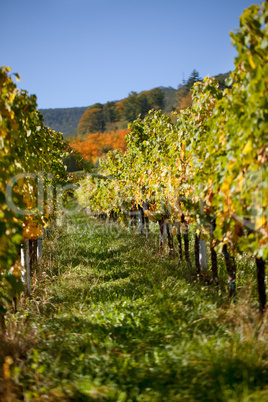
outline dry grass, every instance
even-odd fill
[[[7,402],[19,400],[23,397],[23,391],[17,383],[11,377],[11,372],[15,366],[17,371],[17,372],[25,370],[26,366],[27,356],[35,346],[36,342],[36,335],[35,331],[31,326],[28,317],[22,313],[18,313],[13,315],[9,313],[6,317],[6,329],[5,333],[0,333],[0,402]]]

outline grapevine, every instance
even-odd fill
[[[3,66],[0,70],[0,155],[1,161],[0,194],[0,313],[2,325],[7,303],[19,292],[24,288],[21,279],[23,269],[19,261],[20,245],[27,240],[33,241],[42,236],[42,230],[55,214],[55,196],[53,188],[57,185],[63,185],[67,180],[67,173],[62,159],[69,153],[67,144],[62,140],[62,135],[44,126],[42,114],[37,110],[36,97],[23,90],[19,91],[10,74],[10,68]],[[19,79],[19,74],[14,75]]]
[[[260,307],[263,312],[266,301],[264,277],[265,262],[268,256],[268,137],[267,133],[268,121],[268,60],[267,56],[268,40],[268,7],[267,2],[247,8],[240,19],[240,28],[230,36],[238,54],[235,60],[235,69],[231,75],[230,88],[220,91],[216,80],[207,78],[193,86],[193,103],[191,107],[169,117],[158,111],[151,111],[149,115],[143,119],[139,118],[132,123],[130,133],[126,136],[127,148],[125,153],[118,151],[110,152],[101,164],[101,173],[105,178],[86,178],[78,192],[80,199],[96,213],[103,211],[107,213],[115,208],[122,214],[125,209],[140,209],[147,200],[150,207],[144,212],[150,220],[159,222],[161,231],[165,221],[175,225],[186,235],[189,223],[193,226],[196,234],[196,246],[197,254],[200,247],[199,242],[203,240],[210,241],[213,277],[217,279],[217,251],[223,252],[228,273],[229,293],[231,297],[235,294],[235,283],[236,275],[235,254],[246,252],[256,259]],[[85,186],[87,190],[87,199],[82,199]],[[196,257],[197,273],[201,270]]]

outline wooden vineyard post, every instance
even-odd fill
[[[223,247],[223,252],[225,260],[226,267],[228,275],[229,296],[229,298],[231,298],[235,296],[236,292],[236,269],[234,259],[230,254],[227,248],[227,246],[225,243]]]
[[[199,276],[201,271],[200,262],[200,244],[200,239],[197,233],[195,233],[195,243],[194,247],[195,251],[195,260],[196,272],[197,276]]]
[[[30,265],[31,277],[33,274],[33,272],[37,265],[37,239],[31,239],[29,241],[29,245],[30,261]]]
[[[192,266],[191,265],[189,250],[189,240],[188,225],[185,219],[184,215],[182,215],[181,220],[182,225],[184,225],[183,235],[184,241],[185,257],[188,267]]]
[[[169,227],[168,229],[167,224],[165,221],[165,217],[163,217],[158,221],[159,227],[159,248],[160,252],[164,250],[164,247],[166,243],[167,238],[169,235],[170,239],[168,241],[169,250],[173,250],[173,241],[169,231]]]
[[[180,224],[177,222],[176,221],[177,233],[178,246],[180,259],[182,262],[183,258],[182,246],[181,235]]]
[[[158,221],[159,227],[159,251],[162,252],[164,248],[164,218],[160,218],[162,219]]]
[[[210,246],[211,258],[212,270],[212,274],[213,282],[217,284],[218,284],[218,267],[217,258],[217,254],[214,248],[215,247]]]
[[[139,205],[138,206],[138,226],[140,234],[143,234],[144,233],[144,229],[145,217],[143,208]]]
[[[148,237],[150,232],[149,223],[149,219],[146,215],[145,217],[145,221],[146,233],[146,237]]]
[[[206,242],[202,239],[199,238],[199,256],[201,271],[203,272],[207,272],[207,265],[208,267],[207,259]]]
[[[42,239],[43,241],[42,237],[41,237],[37,239],[37,259],[42,259]]]
[[[207,259],[206,242],[202,239],[201,239],[199,235],[199,255],[200,267],[202,272],[207,272],[208,264]],[[201,200],[200,207],[200,213],[202,214],[204,210],[204,205],[203,200]]]
[[[24,246],[24,255],[25,273],[25,290],[26,296],[30,296],[31,288],[31,278],[30,259],[29,240],[30,239],[25,239]]]
[[[218,269],[217,254],[214,248],[212,243],[213,233],[216,227],[216,223],[214,219],[211,223],[211,231],[210,250],[211,256],[212,274],[213,282],[217,284],[218,284]]]
[[[149,205],[147,201],[146,202],[142,202],[143,213],[144,215],[144,219],[146,230],[146,237],[150,236],[149,235],[149,218],[145,215],[144,211],[149,210]]]
[[[266,299],[265,280],[265,261],[261,258],[256,258],[257,274],[257,279],[259,298],[259,305],[261,313],[263,313],[265,309],[266,303]]]
[[[169,255],[174,255],[174,249],[173,238],[170,232],[170,225],[167,221],[165,224],[167,236],[168,241]]]

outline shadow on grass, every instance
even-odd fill
[[[116,389],[124,391],[130,399],[140,394],[149,395],[154,391],[158,397],[152,400],[180,400],[217,401],[238,400],[248,395],[251,391],[262,390],[268,379],[268,368],[266,364],[257,362],[249,350],[249,356],[244,352],[239,357],[239,349],[224,351],[222,347],[208,350],[196,340],[192,340],[191,351],[188,346],[184,352],[183,337],[173,348],[167,347],[171,340],[165,338],[165,332],[158,329],[153,335],[144,321],[140,327],[135,325],[128,316],[115,326],[107,320],[101,324],[91,323],[84,319],[75,317],[59,317],[48,323],[48,333],[54,333],[58,332],[57,337],[44,341],[43,365],[53,354],[57,360],[57,380],[67,379],[74,384],[73,394],[82,398],[76,400],[85,400],[86,395],[80,390],[74,388],[78,373],[80,378],[92,378],[92,384],[97,377],[99,384],[104,386],[114,384]]]

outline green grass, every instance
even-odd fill
[[[268,401],[268,346],[266,338],[267,328],[266,317],[260,322],[257,311],[257,302],[254,287],[248,284],[252,277],[253,264],[249,260],[241,259],[238,279],[239,295],[235,303],[228,306],[223,263],[220,258],[221,285],[217,287],[198,282],[184,264],[166,254],[159,255],[157,238],[154,233],[147,239],[128,230],[80,216],[67,221],[64,226],[54,231],[46,241],[43,260],[37,280],[33,297],[24,304],[25,311],[18,313],[18,319],[25,320],[26,315],[33,342],[32,347],[20,362],[13,365],[13,381],[27,401],[225,401]]]

